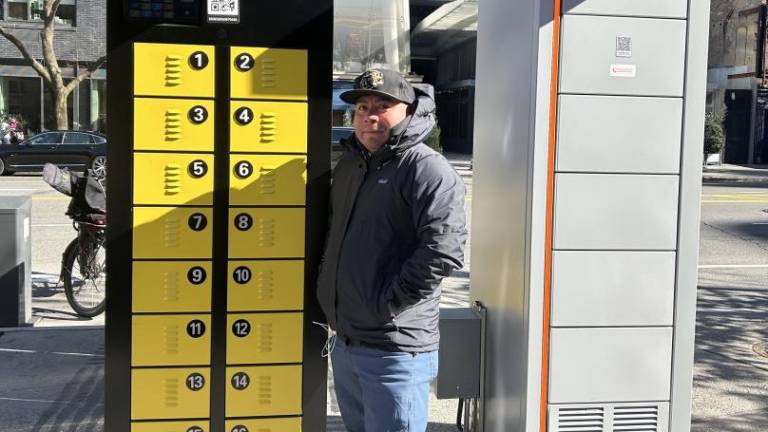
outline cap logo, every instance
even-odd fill
[[[366,72],[360,77],[359,81],[359,85],[361,89],[374,89],[383,85],[384,83],[384,77],[382,71],[371,70]]]

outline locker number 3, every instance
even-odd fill
[[[250,382],[250,378],[246,373],[242,372],[236,372],[231,379],[231,383],[234,388],[238,390],[244,390],[249,386]]]
[[[209,63],[209,59],[206,53],[199,51],[192,53],[189,59],[189,62],[192,68],[196,70],[201,70],[207,67],[208,63]]]
[[[242,231],[246,231],[250,229],[253,225],[253,221],[252,217],[248,214],[243,213],[236,216],[235,221],[235,225],[238,230]]]
[[[254,113],[250,108],[246,107],[241,107],[235,111],[235,119],[237,123],[244,126],[249,124],[253,121],[254,117]]]
[[[193,373],[187,377],[186,382],[187,388],[193,391],[198,391],[204,388],[205,384],[205,378],[201,374],[197,373]]]
[[[203,283],[206,279],[207,275],[205,270],[201,267],[196,266],[190,269],[187,274],[187,278],[190,283],[194,285],[198,285]]]
[[[239,71],[246,72],[251,70],[255,65],[254,59],[251,55],[246,53],[241,53],[243,54],[238,55],[235,62],[236,67]]]
[[[251,176],[253,172],[253,167],[251,163],[247,161],[241,161],[236,164],[235,169],[235,175],[241,179],[245,179]]]
[[[206,121],[208,117],[208,113],[205,107],[201,106],[194,106],[189,112],[189,117],[192,122],[196,124],[201,124]]]
[[[208,167],[205,161],[201,160],[196,160],[191,162],[189,166],[189,171],[190,175],[196,178],[200,178],[204,176],[208,171]]]
[[[194,338],[198,338],[204,335],[205,331],[205,324],[200,320],[193,320],[188,323],[187,328],[187,332],[190,337]]]
[[[238,337],[245,337],[250,333],[251,325],[247,320],[241,319],[234,322],[232,328],[233,334]]]
[[[194,231],[201,231],[205,229],[207,225],[207,220],[206,216],[200,213],[194,213],[189,217],[188,224],[190,228]]]

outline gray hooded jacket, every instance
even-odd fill
[[[323,260],[318,279],[317,296],[330,325],[342,337],[394,351],[423,352],[437,350],[439,341],[438,324],[441,280],[463,265],[463,251],[466,240],[463,181],[444,157],[423,143],[435,126],[435,103],[430,95],[417,89],[418,98],[415,111],[393,129],[390,141],[377,152],[369,156],[353,136],[345,143],[346,150],[334,170],[331,197],[331,213]]]

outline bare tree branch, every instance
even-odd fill
[[[31,63],[31,65],[42,78],[48,82],[51,82],[51,76],[44,66],[38,61],[32,57],[25,45],[15,36],[4,28],[0,26],[0,34],[18,48],[24,59]]]
[[[76,78],[71,81],[64,87],[64,91],[67,95],[74,90],[75,87],[83,81],[88,78],[105,63],[107,58],[106,56],[102,56],[93,63],[84,71],[79,74]]]

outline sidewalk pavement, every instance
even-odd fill
[[[703,168],[702,177],[703,183],[768,183],[768,165],[743,165],[722,164],[718,165],[709,165]]]

